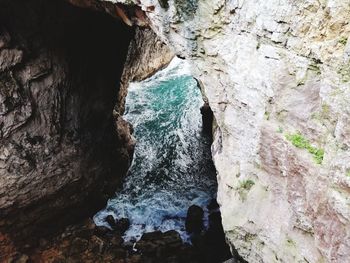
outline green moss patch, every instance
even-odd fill
[[[314,159],[315,160],[317,164],[322,164],[322,163],[324,156],[324,150],[322,149],[317,148],[311,145],[309,141],[305,138],[303,137],[301,133],[297,133],[293,134],[288,134],[286,135],[286,139],[292,143],[292,144],[298,148],[308,150],[309,153],[313,155]]]
[[[346,37],[341,37],[338,42],[343,45],[346,45],[348,40],[348,38]]]
[[[238,186],[236,190],[237,190],[240,197],[242,201],[245,201],[247,196],[247,194],[250,190],[255,184],[256,183],[252,180],[248,179],[249,180],[244,180],[239,182],[239,188]]]
[[[247,190],[248,192],[255,184],[255,182],[249,179],[247,180],[241,181],[240,184],[240,188],[243,189]]]
[[[347,64],[346,64],[339,68],[338,72],[337,72],[341,77],[341,81],[345,83],[349,82],[350,80],[350,63],[349,63]]]
[[[318,75],[322,74],[321,73],[321,66],[322,62],[320,60],[316,59],[312,59],[311,63],[309,64],[308,69],[315,72]]]

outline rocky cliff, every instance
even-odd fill
[[[0,251],[4,251],[1,245],[2,235],[7,234],[19,241],[29,242],[28,237],[40,236],[94,213],[104,205],[109,195],[114,192],[129,165],[132,149],[129,145],[128,127],[119,120],[116,126],[112,112],[117,98],[118,86],[129,43],[133,35],[133,30],[105,14],[77,8],[63,1],[19,0],[12,1],[0,0]]]
[[[121,83],[116,106],[116,110],[122,114],[124,111],[125,100],[127,95],[127,89],[130,81],[141,81],[151,76],[159,70],[165,67],[170,63],[174,56],[174,54],[170,48],[157,36],[151,28],[147,27],[137,27],[135,30],[135,34],[129,46],[126,62],[125,61],[123,72],[121,79]]]
[[[14,259],[18,257],[17,248],[31,255],[39,239],[55,233],[69,224],[79,222],[93,214],[104,206],[107,200],[116,190],[131,161],[134,142],[129,124],[122,119],[118,111],[123,111],[128,82],[132,80],[141,80],[168,64],[174,55],[170,49],[148,28],[132,28],[128,26],[123,15],[126,10],[111,4],[89,5],[88,1],[79,2],[79,8],[59,0],[50,2],[38,0],[24,2],[19,0],[14,1],[0,0],[0,183],[0,262],[6,262],[10,258]],[[141,26],[145,26],[146,20],[139,9],[135,8],[128,9],[133,16],[132,21]],[[55,239],[51,238],[53,242],[44,246],[55,251],[57,258],[62,251],[54,248]],[[74,236],[65,243],[74,242],[76,235],[67,230],[61,236]],[[96,253],[97,258],[103,254]]]
[[[350,35],[350,0],[217,0],[213,1],[195,0],[116,0],[105,2],[89,0],[70,0],[75,4],[100,10],[119,16],[126,24],[140,24],[146,19],[138,10],[144,11],[150,24],[159,37],[173,47],[176,53],[190,61],[195,76],[200,79],[216,120],[212,152],[218,175],[218,196],[227,240],[248,262],[346,262],[350,257],[350,95]],[[109,124],[112,117],[114,84],[121,72],[121,55],[126,55],[127,38],[120,38],[120,27],[117,31],[108,22],[99,24],[101,14],[90,16],[71,8],[63,9],[57,1],[15,1],[1,0],[0,16],[2,25],[0,42],[1,100],[0,202],[2,225],[31,224],[42,215],[46,220],[66,211],[73,212],[108,192],[111,178],[106,170],[115,168],[113,126]],[[71,17],[72,22],[60,27],[63,18]],[[112,4],[116,2],[134,6],[129,9]],[[64,42],[73,38],[76,44],[72,47]],[[52,37],[50,32],[62,32]]]
[[[349,122],[350,106],[350,47],[349,34],[350,0],[316,1],[264,0],[168,1],[142,0],[137,3],[145,10],[154,30],[181,55],[192,63],[194,75],[202,81],[205,92],[216,119],[216,123],[213,147],[213,158],[217,169],[219,186],[218,195],[227,239],[248,262],[346,262],[350,257],[350,130]]]

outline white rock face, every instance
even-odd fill
[[[162,0],[163,9],[157,0],[141,0],[140,4],[147,14],[155,31],[174,47],[178,54],[191,61],[194,74],[202,81],[217,122],[213,147],[213,157],[218,173],[218,195],[227,239],[248,262],[349,262],[350,258],[350,41],[350,0],[191,0]]]

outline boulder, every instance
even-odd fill
[[[118,220],[117,221],[115,226],[116,232],[117,230],[120,234],[124,234],[126,230],[127,231],[130,226],[130,222],[128,218],[122,218]]]
[[[185,225],[187,233],[192,234],[198,234],[202,231],[204,227],[203,220],[204,212],[202,208],[196,205],[192,205],[188,210],[187,214],[186,221]]]
[[[105,219],[105,220],[113,230],[114,229],[116,228],[116,221],[112,215],[108,215]]]

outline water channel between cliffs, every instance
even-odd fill
[[[111,214],[117,219],[128,217],[132,225],[123,237],[127,240],[138,240],[143,233],[157,230],[164,231],[173,229],[179,232],[184,240],[188,240],[185,228],[185,222],[187,210],[193,204],[199,205],[206,211],[206,207],[215,196],[217,187],[215,169],[211,160],[210,145],[210,138],[202,132],[202,122],[199,108],[203,103],[200,91],[195,80],[190,74],[188,66],[184,61],[175,58],[168,67],[145,81],[130,84],[126,101],[126,109],[124,118],[134,126],[134,135],[137,141],[133,162],[125,179],[121,190],[117,192],[113,198],[109,200],[106,208],[95,215],[94,219],[97,225],[106,225],[105,217]]]

